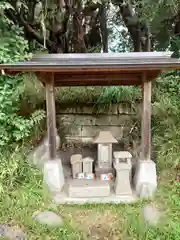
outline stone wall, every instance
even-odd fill
[[[65,140],[69,142],[75,142],[73,141],[84,142],[92,142],[94,137],[99,133],[97,132],[104,130],[111,131],[114,137],[118,140],[122,139],[123,136],[128,134],[131,130],[133,123],[133,121],[137,119],[138,113],[138,108],[134,109],[128,104],[123,104],[119,105],[112,105],[107,107],[85,106],[70,107],[68,106],[65,107],[57,106],[57,122],[58,132],[61,138],[61,140]]]

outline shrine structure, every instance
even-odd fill
[[[32,72],[36,74],[38,78],[43,84],[46,90],[47,129],[48,133],[49,151],[49,160],[51,161],[56,160],[57,155],[56,152],[56,120],[55,97],[55,87],[68,86],[118,86],[122,85],[126,86],[133,85],[142,88],[141,128],[141,146],[140,167],[138,167],[138,173],[135,179],[135,188],[137,193],[141,195],[143,191],[150,191],[150,187],[140,184],[143,176],[148,175],[152,164],[151,155],[151,97],[152,83],[163,71],[180,69],[180,60],[175,58],[171,58],[171,52],[133,52],[131,53],[108,53],[74,54],[42,54],[33,56],[31,60],[9,64],[0,64],[0,70],[5,74],[14,74],[22,72]],[[115,163],[116,169],[119,172],[119,168],[122,164]],[[141,168],[141,163],[145,164],[147,166]],[[78,187],[78,184],[73,184],[73,186]],[[109,162],[113,162],[111,158]],[[64,185],[64,179],[62,181]],[[90,188],[92,187],[87,184]]]

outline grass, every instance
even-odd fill
[[[33,240],[35,239],[44,240],[49,239],[54,240],[58,239],[71,240],[91,240],[95,239],[106,240],[119,240],[123,239],[130,240],[152,240],[157,239],[172,240],[176,240],[180,239],[180,227],[179,223],[180,219],[179,215],[180,203],[179,199],[180,183],[175,179],[178,172],[172,171],[164,171],[159,176],[159,187],[153,203],[162,208],[165,215],[165,220],[155,227],[151,227],[146,225],[141,214],[142,208],[146,203],[145,201],[140,201],[135,204],[129,205],[119,204],[121,205],[99,205],[65,206],[58,206],[52,203],[47,193],[46,189],[43,188],[42,177],[39,171],[31,167],[25,162],[25,157],[20,156],[18,152],[9,158],[14,163],[18,161],[18,171],[13,171],[8,176],[7,181],[0,180],[2,184],[0,198],[0,223],[6,223],[12,226],[20,228],[27,234],[27,239]],[[40,225],[32,219],[33,213],[44,210],[51,210],[61,215],[64,220],[64,226],[57,228],[50,228]],[[10,168],[16,169],[13,163]],[[23,180],[19,181],[18,173]],[[1,158],[3,163],[5,159]],[[11,182],[11,186],[7,185]]]
[[[140,91],[138,88],[132,86],[128,87],[120,86],[118,87],[62,87],[56,88],[56,102],[59,104],[75,105],[80,104],[91,104],[95,105],[116,103],[127,102],[135,101],[141,98]],[[25,110],[28,102],[29,107],[36,108],[44,103],[45,99],[45,90],[43,86],[36,78],[33,74],[27,74],[23,75],[24,82],[22,86],[24,90],[21,103]]]

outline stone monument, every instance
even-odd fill
[[[115,187],[114,185],[116,195],[132,195],[131,183],[130,179],[132,166],[131,161],[132,156],[129,152],[125,151],[121,151],[119,152],[114,152],[114,159],[115,157],[114,163],[114,167],[116,170],[116,174]]]
[[[56,159],[50,160],[45,162],[44,165],[44,181],[47,185],[50,192],[61,192],[62,189],[64,185],[65,181],[64,174],[62,166],[62,163],[60,158],[58,158]]]
[[[94,141],[94,143],[98,144],[98,148],[97,152],[98,152],[97,160],[97,164],[95,168],[95,172],[97,177],[100,177],[101,173],[102,174],[114,173],[114,169],[112,167],[112,144],[119,142],[112,136],[111,132],[107,131],[101,131]]]
[[[78,177],[76,176],[80,173],[82,173],[82,155],[80,154],[76,154],[72,155],[70,160],[72,168],[72,175],[74,179]]]
[[[87,157],[82,159],[83,165],[83,173],[92,173],[93,171],[93,165],[94,159],[90,158],[91,157]]]

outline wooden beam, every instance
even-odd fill
[[[150,160],[151,158],[151,90],[152,86],[151,81],[147,81],[146,77],[146,73],[143,73],[142,78],[142,102],[143,100],[142,107],[142,111],[141,130],[141,151],[142,149],[141,156],[142,160]]]
[[[54,78],[54,74],[51,74],[49,81],[45,83],[46,93],[46,102],[47,120],[48,139],[49,145],[49,156],[50,160],[52,160],[56,158],[56,136],[57,132],[56,127],[56,120],[55,101],[55,97]]]

